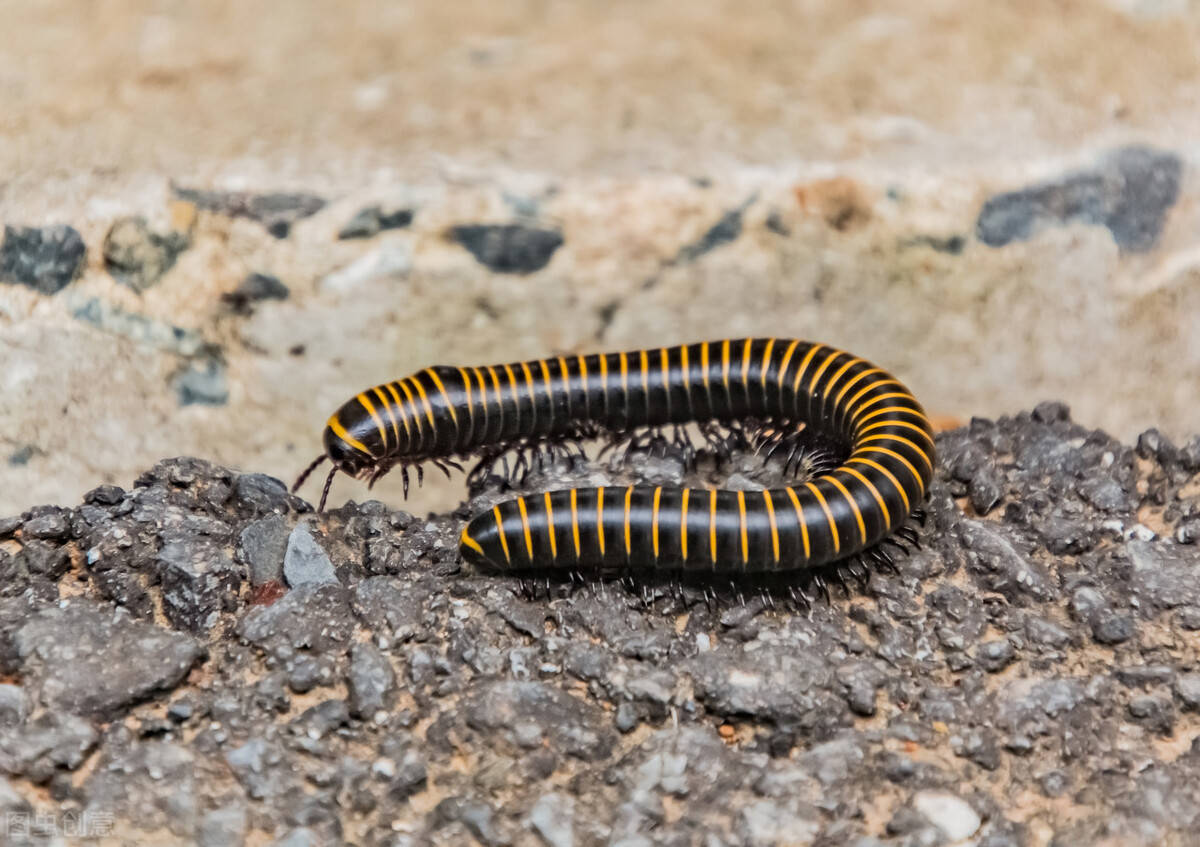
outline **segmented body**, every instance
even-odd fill
[[[865,360],[822,344],[788,339],[763,338],[710,342],[633,352],[561,357],[485,367],[434,367],[358,394],[328,420],[325,447],[337,470],[374,479],[393,465],[445,459],[527,439],[567,437],[583,425],[616,433],[671,424],[767,420],[810,427],[846,446],[850,455],[835,469],[806,483],[763,491],[712,490],[645,486],[570,489],[512,498],[473,518],[461,533],[461,552],[467,560],[500,569],[561,568],[570,570],[637,568],[725,573],[785,571],[819,566],[861,553],[896,531],[924,499],[936,461],[932,430],[921,405],[897,379]]]

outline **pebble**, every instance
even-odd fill
[[[25,285],[45,295],[53,295],[75,280],[85,264],[86,247],[78,231],[69,226],[57,225],[38,228],[16,227],[5,225],[3,241],[0,245],[0,282]]]
[[[449,232],[450,238],[466,249],[479,262],[493,272],[504,273],[529,274],[544,268],[564,241],[562,234],[557,230],[545,229],[518,224],[492,225],[488,223],[453,226]]]
[[[912,806],[943,833],[949,841],[961,841],[970,837],[976,833],[982,824],[981,816],[964,800],[955,794],[942,791],[924,790],[916,793],[912,799]]]
[[[379,206],[370,206],[362,209],[339,231],[338,236],[341,240],[372,237],[384,230],[407,227],[412,223],[414,212],[410,209],[402,209],[386,212]]]
[[[338,584],[338,577],[329,556],[316,540],[307,525],[301,524],[292,529],[288,539],[283,564],[283,573],[288,585],[294,588],[304,585]]]
[[[530,810],[529,819],[531,825],[548,847],[575,847],[574,827],[575,803],[573,797],[555,792],[551,792],[542,796]]]

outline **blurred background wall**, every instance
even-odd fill
[[[1068,401],[1076,419],[1128,439],[1152,425],[1181,440],[1196,431],[1200,362],[1200,214],[1195,172],[1200,134],[1200,4],[1188,0],[665,2],[176,2],[172,0],[0,0],[0,514],[77,496],[104,481],[126,486],[157,458],[188,453],[290,480],[319,449],[324,418],[356,390],[434,363],[472,363],[764,333],[814,338],[847,347],[896,371],[945,422],[1014,413],[1049,397]],[[359,484],[340,480],[333,499],[368,496]],[[387,480],[378,495],[398,503],[398,480]]]

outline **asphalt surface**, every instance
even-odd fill
[[[509,493],[487,483],[457,512],[420,519],[379,502],[349,503],[319,516],[276,480],[185,458],[162,461],[125,490],[101,486],[76,507],[42,506],[0,523],[0,799],[6,843],[369,845],[898,845],[1197,844],[1200,823],[1200,438],[1180,448],[1151,431],[1130,447],[1070,421],[1065,406],[1044,403],[1031,413],[943,433],[921,547],[827,599],[809,582],[795,601],[786,592],[589,580],[550,584],[464,571],[455,549],[462,519]],[[673,484],[688,477],[752,488],[778,471],[743,456],[689,473],[669,450],[666,455],[551,465],[524,481],[529,489],[637,478]]]

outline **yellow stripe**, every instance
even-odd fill
[[[670,405],[670,390],[669,367],[669,356],[667,348],[660,348],[660,354],[662,378],[665,401],[669,411]]]
[[[739,513],[740,536],[743,558],[744,567],[748,562],[748,540],[747,519],[745,499],[745,494],[743,490],[737,490]]]
[[[551,376],[549,367],[546,360],[542,358],[539,362],[544,384],[544,388],[549,404],[551,416],[548,431],[552,431],[554,427],[555,409],[554,394],[551,385]]]
[[[715,565],[717,559],[716,513],[717,507],[717,489],[712,489],[710,493],[710,523],[709,528],[711,560]]]
[[[401,400],[394,383],[389,383],[385,385],[393,399],[400,421],[404,427],[406,440],[411,442],[412,436],[404,404]]]
[[[504,415],[503,408],[503,400],[501,384],[494,366],[485,366],[492,380],[497,406],[500,413],[501,422],[501,432],[503,432],[503,419]]]
[[[838,530],[834,518],[824,497],[814,483],[810,482],[805,484],[813,492],[826,516],[828,521],[834,545],[834,555],[837,556],[840,551],[840,540]]]
[[[407,401],[404,407],[406,417],[411,416],[414,423],[417,429],[418,439],[418,448],[424,447],[425,438],[424,429],[421,425],[421,421],[414,396],[408,386],[408,377],[398,383],[405,395]]]
[[[551,554],[553,560],[557,561],[557,550],[556,537],[553,520],[553,512],[550,493],[548,491],[544,493],[544,500],[547,517],[547,527],[551,545]]]
[[[873,418],[884,414],[895,413],[907,413],[914,416],[928,425],[928,418],[921,412],[916,409],[904,406],[888,406],[883,408],[875,410],[861,418],[857,423],[862,424]]]
[[[879,367],[874,367],[863,371],[856,375],[843,386],[835,398],[834,407],[835,413],[840,406],[842,400],[846,394],[854,385],[867,376],[884,373]]]
[[[872,460],[859,457],[852,457],[847,460],[847,464],[854,463],[863,464],[872,467],[880,472],[887,477],[901,497],[906,515],[910,510],[910,504],[904,488],[898,481],[894,475],[884,466]]]
[[[517,419],[516,428],[518,432],[522,432],[520,421],[521,417],[520,404],[520,399],[518,391],[518,385],[515,374],[509,364],[505,364],[504,366],[509,383],[510,391],[514,404]]]
[[[387,443],[386,436],[386,432],[382,420],[375,410],[374,406],[370,401],[365,392],[358,394],[357,399],[366,410],[377,426],[381,438],[381,442],[384,446],[385,452]]]
[[[475,436],[475,423],[474,406],[471,395],[471,384],[468,372],[465,368],[459,367],[458,370],[464,383],[466,401],[468,406],[470,430],[467,441],[473,441]]]
[[[804,517],[803,510],[798,498],[793,488],[789,486],[785,489],[789,495],[796,513],[801,532],[804,555],[806,559],[811,558],[810,544],[808,532]]]
[[[809,388],[810,392],[815,389],[821,377],[827,368],[838,355],[841,355],[842,351],[838,350],[831,350],[831,352],[826,356],[821,365],[814,374],[813,378],[809,382]]]
[[[619,353],[620,370],[622,385],[622,389],[626,397],[625,402],[627,404],[628,393],[629,389],[628,384],[628,361],[626,352]]]
[[[688,351],[687,345],[683,345],[679,347],[681,359],[681,367],[685,389],[690,394],[690,377]]]
[[[897,392],[872,398],[862,405],[858,406],[860,398],[865,394],[879,387],[890,384],[903,387],[898,380],[889,377],[874,382],[856,392],[847,404],[847,408],[853,410],[851,421],[853,421],[862,410],[877,401],[889,397],[911,397],[907,393]]]
[[[631,499],[633,491],[633,487],[629,486],[626,491],[624,509],[624,529],[625,543],[627,558],[631,556],[631,527],[630,523],[631,515]]]
[[[855,450],[856,453],[882,453],[893,457],[902,462],[910,472],[923,491],[924,484],[920,476],[914,466],[902,455],[890,449],[881,447],[866,447]]]
[[[577,359],[584,396],[584,403],[583,418],[590,418],[590,407],[588,381],[588,374],[586,362],[582,355],[577,355]]]
[[[770,491],[764,489],[763,494],[768,515],[771,534],[773,555],[775,563],[778,564],[780,559],[780,550],[779,537],[772,497]]]
[[[493,511],[496,525],[501,542],[502,548],[506,561],[511,565],[511,557],[500,511],[499,506],[494,506]]]
[[[557,360],[563,385],[563,389],[567,402],[568,419],[574,416],[570,384],[569,368],[565,357],[559,356]]]
[[[607,376],[608,372],[607,359],[607,354],[599,354],[599,360],[601,389],[604,395],[604,414],[607,420],[609,413],[609,394]]]
[[[712,407],[710,379],[709,346],[709,342],[703,342],[701,348],[701,368],[703,381],[707,404],[710,412]]]
[[[399,437],[399,430],[396,418],[396,414],[383,391],[381,385],[371,389],[379,399],[381,407],[391,425],[391,429],[395,440],[395,444],[398,448],[400,442]]]
[[[760,364],[761,378],[761,383],[764,394],[764,401],[765,397],[770,358],[773,347],[775,343],[775,339],[771,337],[767,342],[764,352],[763,358]]]
[[[828,398],[830,392],[849,368],[864,361],[860,358],[852,358],[835,372],[826,386],[823,392],[823,397]]]
[[[533,562],[532,549],[532,537],[524,497],[518,497],[516,499],[522,523],[525,543],[529,560]]]
[[[786,351],[781,364],[778,374],[778,381],[782,389],[787,369],[794,352],[799,343],[799,340],[793,340]]]
[[[868,442],[881,441],[894,441],[902,443],[908,446],[916,452],[921,458],[930,471],[932,471],[932,463],[927,453],[910,440],[902,436],[891,434],[879,434],[856,439],[855,444],[857,446]]]
[[[412,382],[418,393],[424,406],[428,419],[430,423],[431,431],[436,432],[436,424],[431,405],[418,377],[413,377]]]
[[[659,508],[661,492],[661,487],[656,487],[654,493],[652,509],[652,541],[654,556],[657,562],[659,556],[659,537],[658,533],[659,517]]]
[[[793,392],[798,392],[801,381],[811,361],[819,350],[825,348],[825,344],[817,344],[811,347],[801,362],[794,380],[793,388]]]
[[[332,430],[339,439],[353,447],[360,452],[369,456],[375,457],[362,443],[349,434],[349,432],[344,428],[335,413],[327,422],[327,427]]]
[[[890,513],[885,501],[878,489],[866,476],[855,469],[847,466],[844,466],[840,469],[852,475],[861,481],[871,493],[882,511],[885,526],[891,527]]]
[[[484,422],[484,438],[486,439],[490,432],[490,408],[487,399],[487,393],[486,380],[480,368],[476,367],[472,367],[479,389],[479,395],[483,410]]]
[[[600,486],[597,490],[597,529],[601,558],[605,553],[605,544],[603,514],[604,506],[604,496],[605,488]]]
[[[436,373],[433,368],[427,368],[426,372],[434,383],[441,395],[451,416],[455,428],[457,441],[458,427],[458,423],[455,409],[449,397],[441,380]]]
[[[748,377],[753,339],[748,338],[744,341],[743,352],[742,372],[741,375],[743,385],[746,390],[747,400],[749,397],[749,392]]]
[[[729,385],[730,355],[730,347],[731,343],[729,339],[722,341],[722,380],[727,392],[730,390]]]
[[[649,368],[649,364],[648,351],[644,349],[639,352],[640,366],[647,412],[647,417],[649,417],[650,401]]]
[[[934,442],[932,437],[925,428],[906,421],[894,420],[896,421],[884,421],[864,427],[858,430],[859,434],[868,432],[874,429],[890,427],[896,426],[910,429],[918,433],[932,446]]]
[[[480,555],[483,555],[483,550],[480,544],[469,535],[466,527],[464,527],[460,537],[460,546],[464,545],[470,548]]]
[[[524,375],[531,402],[531,407],[533,418],[530,428],[530,432],[537,432],[537,401],[533,381],[533,376],[527,362],[522,361],[520,364]]]
[[[689,489],[685,488],[682,491],[680,548],[681,550],[681,556],[685,564],[687,559],[687,521],[688,511]]]
[[[828,481],[839,489],[850,506],[855,516],[860,533],[861,543],[866,544],[866,536],[865,523],[861,511],[859,507],[844,484],[833,475],[827,476]]]
[[[577,489],[571,488],[570,493],[571,518],[574,546],[577,561],[581,558],[581,541],[578,521],[577,504]]]

